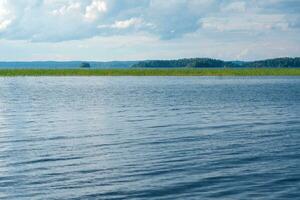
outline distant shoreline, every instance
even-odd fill
[[[114,69],[147,68],[300,68],[300,57],[282,57],[280,58],[275,58],[262,60],[252,61],[227,61],[218,59],[208,58],[186,58],[170,60],[152,60],[130,61],[110,61],[106,62],[100,61],[30,61],[26,62],[20,61],[0,61],[0,69],[80,69],[83,63],[88,64],[91,69]]]
[[[230,69],[226,68],[220,69],[195,69],[191,68],[161,69],[147,69],[143,68],[139,69],[135,69],[131,68],[132,69],[0,69],[0,77],[26,76],[300,76],[300,68],[256,68]]]

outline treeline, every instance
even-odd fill
[[[146,68],[174,68],[187,67],[194,68],[201,67],[210,68],[214,67],[218,68],[223,67],[225,66],[225,62],[220,60],[205,58],[191,58],[189,59],[169,60],[156,60],[146,61],[142,61],[134,65],[133,66],[133,67]]]
[[[300,57],[296,57],[298,58],[281,58],[269,59],[260,61],[246,62],[242,65],[245,67],[249,67],[258,68],[266,67],[271,68],[271,67],[284,68],[296,68],[300,67]]]
[[[300,67],[300,57],[296,58],[280,58],[249,62],[235,61],[225,61],[216,59],[204,58],[192,58],[188,59],[170,60],[160,60],[142,61],[135,64],[131,67],[138,68],[184,68],[182,67],[189,68],[241,68],[245,67],[252,68],[261,68],[265,67],[270,68],[295,68]]]
[[[0,69],[67,69],[88,68],[97,69],[128,68],[132,67],[139,68],[200,68],[300,68],[300,57],[294,58],[290,58],[279,58],[248,62],[238,61],[225,61],[216,59],[206,58],[192,58],[173,60],[159,60],[137,61],[118,61],[104,62],[90,61],[86,62],[82,61],[66,61],[62,62],[58,61],[44,61],[22,62],[0,62]],[[84,67],[82,64],[84,63],[90,67]]]

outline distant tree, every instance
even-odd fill
[[[134,67],[147,68],[181,68],[185,67],[192,68],[208,68],[213,67],[217,68],[224,67],[225,63],[224,61],[220,60],[205,58],[187,58],[189,59],[169,60],[158,60],[146,61],[142,61],[132,66]]]
[[[90,68],[91,67],[89,63],[87,62],[83,62],[82,64],[81,62],[80,68]]]
[[[300,67],[300,57],[293,58],[289,58],[288,57],[284,58],[279,58],[263,60],[259,61],[249,62],[244,65],[247,67],[251,67],[255,68],[264,67],[275,67],[279,68]]]
[[[296,68],[300,68],[300,56],[295,58],[279,58],[271,59],[256,61],[249,62],[233,61],[224,61],[215,59],[205,58],[193,58],[174,60],[158,60],[142,61],[135,64],[131,67],[142,68],[181,68],[185,67],[190,68],[222,68],[226,67],[231,68],[239,68],[243,67],[256,68],[260,68],[264,67],[271,68],[277,67],[278,68],[289,68],[287,67]]]

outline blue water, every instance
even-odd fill
[[[17,77],[15,78],[0,78],[0,199],[150,199],[299,199],[300,195],[300,79],[296,77],[228,77],[224,78],[212,77]]]

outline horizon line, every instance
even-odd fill
[[[249,60],[245,59],[246,60],[238,59],[231,59],[233,60],[222,59],[210,57],[185,57],[181,58],[163,59],[147,59],[127,60],[83,60],[22,60],[18,61],[10,60],[0,60],[0,62],[4,62],[11,63],[9,62],[21,63],[40,62],[105,62],[103,63],[110,62],[134,62],[153,61],[169,61],[173,60],[192,59],[198,59],[196,58],[203,59],[208,59],[219,60],[227,62],[251,62],[268,60],[284,58],[290,58],[294,59],[296,58],[300,58],[300,56],[282,56],[280,57],[272,57],[260,59]]]

